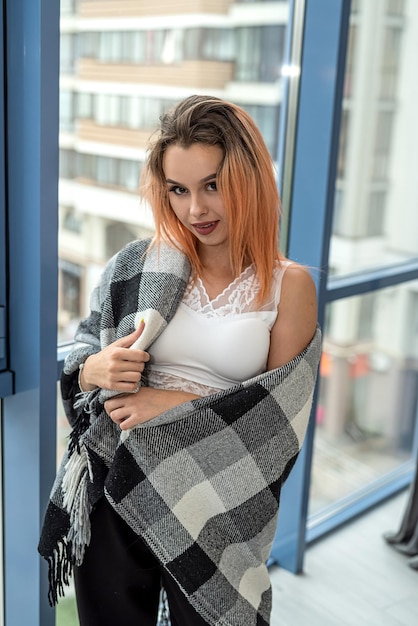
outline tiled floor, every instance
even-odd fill
[[[404,492],[369,512],[308,548],[305,557],[304,574],[297,576],[275,567],[271,572],[273,587],[273,611],[271,626],[418,626],[418,572],[408,567],[408,559],[387,545],[381,536],[385,531],[398,529],[402,517],[408,494]]]

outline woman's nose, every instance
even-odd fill
[[[208,210],[207,209],[201,197],[197,194],[192,194],[190,200],[190,213],[193,215],[197,217],[206,214]]]

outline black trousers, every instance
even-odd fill
[[[104,497],[98,503],[91,515],[92,537],[81,566],[75,568],[74,578],[80,626],[155,626],[157,619],[161,584],[166,590],[170,611],[171,626],[209,626],[194,609],[173,579],[164,569],[146,545],[115,512]]]

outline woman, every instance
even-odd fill
[[[298,454],[306,428],[319,354],[315,287],[307,270],[286,260],[278,250],[279,199],[271,159],[256,125],[240,107],[213,97],[192,95],[162,118],[160,130],[149,149],[142,190],[154,213],[156,232],[153,242],[133,242],[110,261],[92,298],[91,315],[79,325],[75,347],[65,364],[62,382],[63,402],[73,429],[68,455],[56,480],[39,550],[51,562],[52,602],[56,601],[73,563],[80,625],[155,625],[161,584],[167,593],[172,626],[269,624],[271,591],[265,564],[275,529],[280,489]]]

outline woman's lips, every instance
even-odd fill
[[[212,233],[218,225],[218,221],[210,221],[212,222],[207,222],[197,223],[193,224],[193,227],[198,234],[203,235],[208,235]]]

